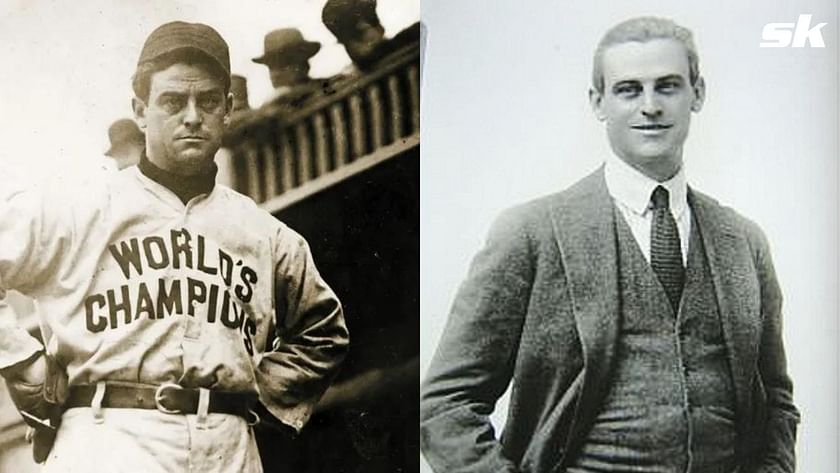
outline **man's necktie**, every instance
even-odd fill
[[[663,186],[657,186],[652,194],[653,214],[651,227],[650,259],[652,268],[664,288],[675,313],[677,313],[684,284],[685,273],[682,260],[680,239],[676,222],[669,209],[669,193]]]

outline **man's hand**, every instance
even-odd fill
[[[50,360],[41,352],[27,360],[1,370],[0,374],[5,378],[10,397],[21,414],[26,424],[34,429],[30,439],[33,444],[33,457],[36,463],[44,462],[52,447],[61,419],[62,410],[60,404],[66,394],[66,375],[54,361]]]
[[[67,377],[62,368],[43,353],[38,353],[32,357],[15,365],[0,370],[0,374],[5,378],[10,397],[28,425],[36,428],[48,426],[55,428],[60,417],[61,411],[60,406],[66,398],[67,390]]]
[[[47,365],[45,356],[42,352],[24,361],[3,369],[0,373],[5,378],[10,396],[18,410],[43,419],[47,417],[48,412],[44,395],[44,387],[47,375]],[[28,419],[24,416],[25,420],[29,423]]]
[[[5,372],[3,374],[7,381],[11,378],[15,378],[19,381],[29,384],[42,384],[46,381],[47,371],[47,364],[45,355],[41,353],[37,356],[9,368],[13,370],[8,377]]]

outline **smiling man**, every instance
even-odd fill
[[[798,413],[792,401],[792,383],[787,374],[781,327],[781,296],[764,233],[753,223],[686,184],[682,153],[692,114],[703,109],[705,86],[691,32],[667,19],[644,17],[621,22],[606,33],[595,52],[590,100],[597,119],[604,122],[613,153],[603,167],[565,191],[510,209],[498,219],[458,293],[421,391],[421,442],[428,462],[437,472],[567,472],[724,473],[791,472],[795,470],[794,447]],[[511,398],[504,434],[497,440],[488,418],[497,400],[511,383]]]
[[[138,165],[115,173],[112,180],[60,199],[16,187],[13,181],[0,184],[0,370],[24,419],[35,428],[35,458],[45,462],[43,471],[242,472],[263,471],[251,426],[264,419],[290,434],[303,428],[347,349],[348,337],[339,301],[318,273],[305,239],[244,196],[214,182],[217,170],[213,160],[232,112],[228,44],[208,25],[174,22],[163,25],[149,35],[142,50],[133,81],[135,121],[145,133],[145,150]],[[7,289],[17,289],[39,301],[43,343],[15,326],[11,307],[2,300]]]

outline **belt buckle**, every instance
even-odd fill
[[[182,412],[178,409],[170,409],[163,406],[161,402],[164,398],[164,393],[166,389],[172,389],[179,390],[184,389],[179,385],[174,383],[168,382],[169,383],[164,383],[157,387],[154,396],[154,400],[156,408],[160,411],[167,414],[181,414]]]

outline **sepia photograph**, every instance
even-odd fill
[[[425,140],[421,162],[420,395],[421,472],[572,473],[617,472],[672,473],[837,472],[838,420],[838,142],[838,6],[834,1],[676,3],[653,0],[625,2],[494,2],[424,0],[422,19],[427,30],[421,122]]]
[[[90,2],[6,1],[0,8],[1,56],[6,69],[0,89],[0,139],[0,328],[0,472],[418,472],[419,301],[420,0],[294,0]]]

